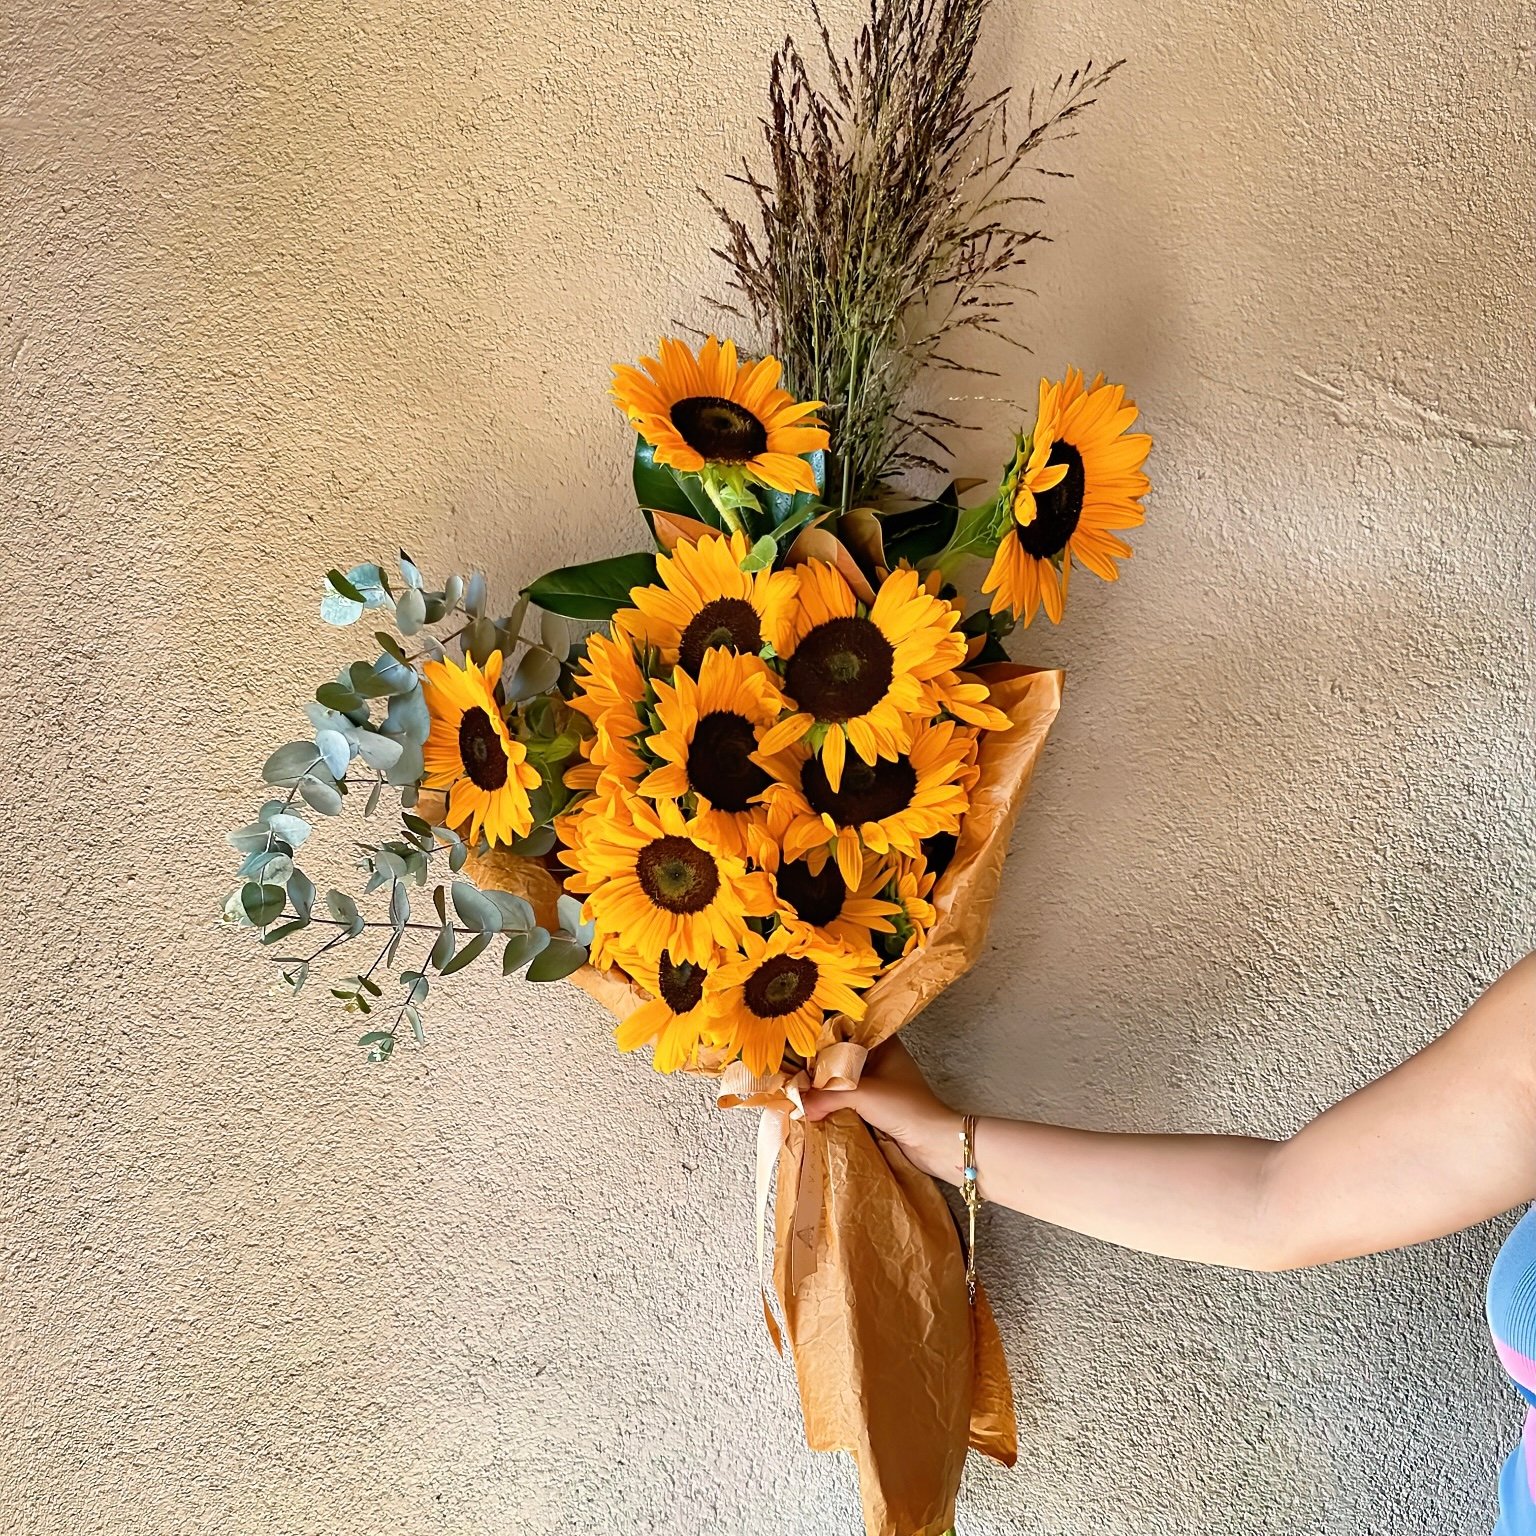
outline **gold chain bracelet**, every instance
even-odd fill
[[[976,1219],[980,1201],[975,1151],[976,1116],[966,1115],[960,1135],[963,1157],[963,1177],[962,1192],[967,1211],[968,1237],[966,1251],[966,1282],[969,1303],[974,1307],[976,1294]]]

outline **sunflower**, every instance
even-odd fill
[[[654,964],[631,952],[618,953],[613,959],[649,994],[649,1000],[619,1024],[615,1033],[619,1050],[631,1052],[648,1043],[653,1045],[653,1066],[666,1074],[693,1063],[711,1020],[704,998],[704,988],[712,966],[674,961],[665,950]]]
[[[540,774],[528,763],[525,747],[511,735],[494,693],[502,670],[502,652],[496,651],[488,658],[483,672],[470,657],[462,667],[449,660],[429,661],[423,667],[423,692],[430,714],[430,730],[424,749],[424,787],[448,791],[447,824],[454,827],[470,821],[470,844],[477,843],[482,831],[491,848],[526,835],[534,824],[529,792],[540,783]]]
[[[764,875],[748,871],[744,860],[717,849],[673,800],[648,801],[621,791],[584,801],[560,858],[575,871],[566,881],[568,888],[587,895],[583,914],[603,934],[650,961],[668,952],[677,963],[708,964],[718,947],[737,949],[746,930],[746,918],[771,913],[773,900]]]
[[[874,947],[873,934],[892,935],[898,930],[892,920],[901,910],[896,901],[884,897],[884,888],[891,884],[893,870],[888,860],[867,860],[861,885],[850,888],[837,863],[823,846],[800,859],[787,859],[770,835],[756,841],[757,860],[772,877],[774,892],[781,919],[810,927],[829,943],[838,943],[860,952]]]
[[[894,852],[919,855],[923,839],[942,833],[957,833],[978,775],[976,730],[949,720],[917,723],[908,750],[871,764],[850,760],[839,789],[833,789],[823,763],[802,745],[766,762],[776,779],[764,796],[767,813],[767,835],[781,844],[785,858],[797,859],[830,849],[849,888],[863,887],[867,851],[880,855]]]
[[[1133,550],[1112,531],[1140,526],[1145,516],[1140,500],[1151,488],[1142,467],[1153,444],[1150,435],[1128,433],[1139,412],[1122,387],[1105,385],[1100,374],[1085,390],[1082,374],[1074,369],[1059,383],[1041,379],[1036,424],[1031,438],[1022,440],[1000,493],[1007,499],[1011,519],[981,590],[992,595],[991,611],[1010,610],[1029,624],[1042,604],[1052,623],[1062,618],[1072,558],[1108,582],[1119,578],[1115,558],[1129,558]]]
[[[783,367],[770,356],[753,363],[739,363],[734,342],[709,336],[697,356],[682,340],[661,339],[658,359],[642,357],[640,367],[614,365],[613,399],[642,437],[654,447],[656,462],[682,472],[700,472],[710,467],[735,472],[780,492],[817,494],[812,466],[800,455],[828,448],[828,432],[813,416],[823,402],[798,402],[778,385]]]
[[[594,789],[601,783],[616,783],[632,788],[653,766],[642,754],[645,731],[649,728],[642,712],[652,686],[629,638],[597,631],[588,637],[586,651],[576,676],[576,690],[569,703],[592,723],[595,732],[580,743],[582,761],[567,771],[565,783],[572,789]]]
[[[937,873],[929,868],[926,858],[921,853],[915,857],[901,853],[892,857],[889,883],[883,894],[899,905],[901,915],[894,927],[901,937],[900,954],[904,955],[926,940],[928,932],[936,922],[936,910],[931,899],[938,878]]]
[[[779,718],[784,704],[775,679],[760,659],[716,648],[705,653],[696,681],[679,667],[670,683],[657,679],[655,713],[663,729],[648,738],[647,749],[663,763],[638,785],[640,795],[679,799],[693,795],[697,820],[707,840],[740,858],[748,855],[748,828],[762,820],[764,814],[758,802],[771,778],[755,760],[761,733]]]
[[[615,629],[643,644],[654,646],[667,662],[676,662],[697,677],[705,654],[714,647],[756,656],[766,644],[779,651],[786,642],[796,605],[798,582],[795,572],[787,570],[741,571],[749,547],[744,534],[710,534],[693,543],[685,541],[657,560],[659,583],[633,589],[629,598],[635,606],[615,615]]]
[[[881,963],[872,951],[861,954],[825,940],[813,930],[799,925],[781,925],[766,937],[748,930],[743,953],[716,966],[705,981],[705,1000],[711,1014],[711,1038],[733,1055],[739,1054],[750,1071],[760,1074],[779,1070],[787,1048],[807,1062],[816,1054],[825,1015],[838,1012],[856,1020],[865,1012],[859,992],[873,981]]]
[[[820,727],[820,751],[827,782],[835,793],[841,786],[849,745],[866,766],[897,757],[909,744],[914,718],[935,715],[943,704],[933,684],[964,661],[967,638],[956,630],[960,610],[927,591],[918,573],[905,567],[890,573],[864,616],[852,590],[833,565],[815,560],[799,565],[800,597],[784,655],[785,690],[795,711],[765,737],[763,751],[775,754]]]

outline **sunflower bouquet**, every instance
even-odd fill
[[[430,584],[413,559],[329,571],[320,616],[342,628],[374,616],[376,652],[350,662],[305,705],[311,729],[266,760],[271,798],[229,839],[243,859],[223,916],[273,950],[285,991],[371,935],[367,966],[329,981],[332,995],[366,1022],[359,1044],[371,1062],[388,1062],[405,1032],[422,1041],[431,986],[486,957],[531,982],[575,981],[614,1014],[619,1051],[648,1050],[656,1070],[707,1075],[722,1107],[759,1107],[758,1227],[773,1200],[772,1306],[764,1277],[764,1313],[776,1344],[791,1343],[810,1445],[856,1458],[869,1536],[937,1536],[949,1527],[968,1445],[1010,1464],[1017,1451],[1011,1386],[984,1290],[969,1291],[963,1247],[939,1189],[849,1112],[805,1123],[800,1092],[855,1084],[867,1056],[978,958],[1013,823],[1061,697],[1061,673],[1013,664],[1002,642],[1018,624],[1063,617],[1072,562],[1110,581],[1130,550],[1119,534],[1141,522],[1149,444],[1123,387],[1073,371],[1040,383],[1034,411],[990,488],[952,479],[936,497],[905,494],[898,480],[928,466],[942,419],[910,406],[911,381],[955,328],[996,324],[991,292],[1034,236],[999,223],[995,190],[1090,101],[1111,70],[1073,74],[1011,152],[992,147],[994,101],[972,108],[963,96],[983,0],[880,4],[829,94],[817,92],[791,43],[775,58],[768,129],[773,178],[748,177],[763,219],[761,244],[726,210],[727,255],[759,347],[664,338],[653,356],[614,369],[612,398],[634,435],[632,484],[650,548],[542,574],[499,616],[478,572]],[[354,844],[365,900],[311,878],[312,817],[337,817],[354,798],[395,820],[387,836]],[[910,175],[919,146],[888,130],[893,115],[937,136]],[[876,207],[903,213],[905,236],[854,216]]]

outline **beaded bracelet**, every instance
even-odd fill
[[[976,1217],[980,1202],[974,1140],[976,1127],[976,1116],[966,1115],[960,1135],[963,1154],[963,1179],[962,1192],[967,1211],[968,1237],[966,1249],[966,1282],[969,1303],[974,1307],[976,1294]]]

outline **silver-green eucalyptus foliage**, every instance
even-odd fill
[[[565,805],[564,770],[575,756],[579,736],[566,699],[574,660],[569,625],[557,612],[540,611],[537,639],[522,634],[530,609],[526,594],[505,618],[488,615],[485,577],[451,575],[434,590],[402,551],[398,584],[374,563],[329,571],[319,613],[329,625],[349,628],[370,614],[394,628],[374,631],[377,655],[349,663],[305,705],[310,731],[271,752],[261,774],[273,792],[252,821],[227,835],[242,861],[222,913],[226,924],[253,932],[273,953],[280,977],[275,990],[296,994],[329,956],[354,968],[325,967],[331,994],[349,1011],[375,1020],[358,1042],[371,1062],[388,1061],[403,1027],[424,1038],[423,1011],[434,978],[450,976],[493,952],[504,975],[522,971],[530,982],[566,978],[586,961],[591,934],[573,897],[560,897],[558,932],[540,926],[528,901],[505,891],[483,890],[460,876],[471,850],[457,832],[423,815],[423,749],[431,724],[419,667],[456,653],[482,664],[498,649],[505,656],[499,693],[509,726],[542,778],[532,793],[534,825],[512,852],[542,858],[555,846],[552,820]],[[361,890],[319,892],[299,862],[319,819],[338,818],[360,801],[362,818],[394,822],[385,838],[354,843]]]

